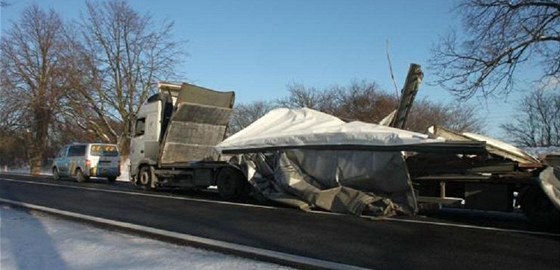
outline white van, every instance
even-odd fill
[[[91,177],[102,177],[107,178],[109,182],[115,182],[120,173],[120,157],[117,145],[113,144],[95,143],[75,143],[73,144],[64,146],[59,152],[52,165],[52,174],[54,179],[57,180],[63,177],[73,177],[79,182],[87,181]]]

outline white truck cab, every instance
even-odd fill
[[[131,142],[130,163],[130,173],[131,181],[142,188],[149,189],[165,186],[187,188],[205,188],[212,185],[217,185],[220,193],[225,199],[235,199],[247,192],[248,184],[246,179],[241,171],[224,161],[220,161],[220,157],[213,147],[224,139],[228,123],[233,112],[234,92],[220,92],[186,83],[180,84],[159,83],[159,93],[150,97],[140,108],[136,116]]]

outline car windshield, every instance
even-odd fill
[[[90,154],[93,156],[118,156],[118,150],[116,146],[112,145],[92,145],[90,150]]]

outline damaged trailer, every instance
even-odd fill
[[[452,207],[482,210],[510,212],[520,210],[524,212],[529,219],[539,224],[560,224],[560,166],[558,161],[558,155],[550,155],[540,160],[533,157],[522,150],[504,142],[477,134],[456,132],[437,126],[433,126],[429,130],[430,137],[456,141],[473,142],[485,142],[485,152],[474,155],[465,155],[434,153],[418,153],[407,158],[407,164],[414,185],[418,192],[420,201],[429,202],[437,202]]]
[[[415,214],[418,210],[417,200],[407,168],[406,162],[402,151],[478,153],[484,151],[484,142],[450,142],[439,138],[431,139],[427,135],[384,126],[356,121],[347,123],[336,117],[307,108],[299,109],[290,109],[283,108],[273,110],[247,127],[218,144],[216,148],[221,154],[238,154],[233,160],[245,173],[256,194],[270,200],[304,209],[315,207],[329,211],[341,213],[364,214],[379,216],[389,216],[397,214]]]

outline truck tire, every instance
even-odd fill
[[[237,200],[247,195],[247,188],[246,188],[248,184],[246,179],[242,172],[235,168],[230,166],[228,166],[220,169],[217,176],[216,182],[218,187],[218,191],[220,195],[223,199],[230,200]]]
[[[88,180],[86,176],[83,174],[82,170],[78,168],[77,170],[76,168],[76,181],[80,183],[84,182]]]
[[[137,184],[142,188],[142,189],[147,190],[151,189],[151,182],[152,182],[150,170],[149,166],[142,166],[139,171]]]

